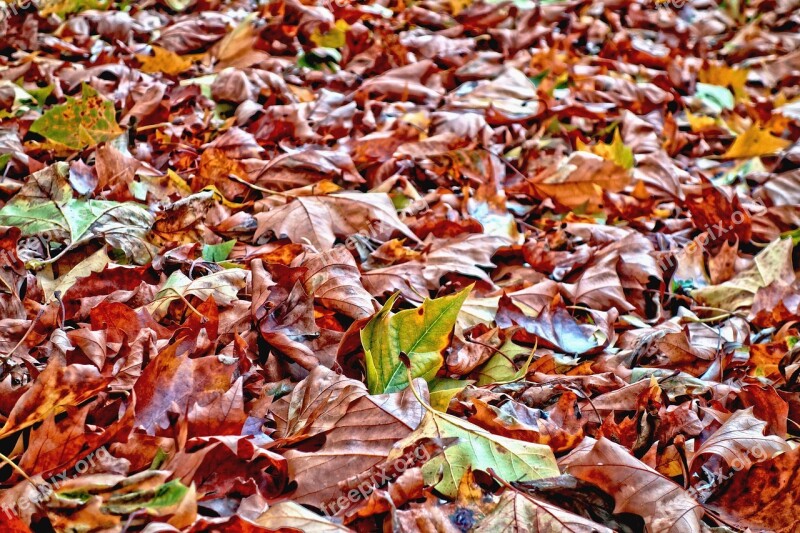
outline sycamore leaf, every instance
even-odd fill
[[[105,389],[110,378],[102,377],[94,365],[66,364],[66,358],[63,353],[54,353],[49,359],[46,367],[38,376],[35,382],[17,401],[0,431],[0,437],[5,437],[45,419],[51,414],[58,414],[68,407],[78,405]]]
[[[500,531],[524,531],[582,533],[586,532],[599,533],[612,533],[613,530],[578,515],[569,512],[547,502],[520,492],[506,490],[501,496],[497,505],[473,531],[477,533],[492,533]]]
[[[586,146],[579,138],[577,142],[577,148],[582,151],[587,151],[599,156],[608,161],[612,161],[624,169],[631,169],[634,165],[634,158],[632,149],[624,144],[620,135],[619,129],[615,129],[614,136],[611,144],[599,142],[593,146]]]
[[[170,303],[176,300],[190,296],[196,296],[204,300],[212,296],[217,304],[225,306],[236,300],[238,291],[245,287],[248,276],[248,271],[241,269],[230,269],[203,276],[193,280],[188,277],[179,270],[174,272],[168,279],[160,291],[155,295],[155,299],[146,307],[154,317],[160,317],[167,313]]]
[[[144,263],[152,259],[146,236],[153,222],[153,216],[142,206],[129,202],[122,203],[103,200],[87,200],[73,198],[73,191],[68,181],[69,167],[67,163],[60,162],[31,175],[15,197],[0,210],[0,225],[20,227],[23,236],[47,235],[50,240],[67,244],[67,249],[71,249],[92,239],[101,237],[113,247],[121,249],[136,262]]]
[[[346,533],[352,531],[348,528],[334,523],[292,501],[283,501],[273,505],[264,513],[255,519],[255,523],[270,530],[277,530],[290,529],[307,533],[334,533],[339,532]]]
[[[258,223],[255,239],[270,231],[278,238],[285,236],[297,243],[309,241],[320,251],[332,249],[336,237],[352,239],[354,234],[360,234],[374,239],[387,238],[394,232],[399,232],[415,241],[419,240],[399,218],[389,196],[384,193],[370,193],[345,192],[323,196],[307,196],[299,197],[280,207],[254,215]]]
[[[549,197],[568,207],[576,207],[586,203],[596,206],[602,201],[603,191],[617,192],[623,189],[631,180],[630,172],[612,161],[608,161],[596,155],[578,151],[573,153],[557,166],[551,167],[542,172],[533,179],[532,183],[536,191],[545,198]]]
[[[406,448],[424,439],[437,439],[445,442],[451,439],[457,439],[456,443],[448,447],[439,455],[434,457],[423,465],[422,470],[425,483],[431,485],[443,496],[454,498],[457,494],[460,481],[468,470],[495,471],[502,479],[518,481],[530,481],[559,475],[559,470],[552,451],[549,446],[531,443],[496,435],[460,418],[434,410],[417,397],[426,409],[426,413],[419,427],[411,434],[397,443],[389,457],[390,461],[398,458]]]
[[[181,56],[171,51],[158,46],[152,45],[153,55],[147,55],[137,54],[136,58],[142,63],[141,70],[146,73],[156,73],[161,72],[170,75],[177,75],[182,73],[189,69],[192,65],[197,56]]]
[[[120,135],[122,131],[118,125],[115,116],[115,109],[113,103],[103,98],[89,85],[83,83],[81,100],[69,96],[65,104],[53,106],[32,124],[30,131],[41,135],[50,140],[75,150],[81,150],[109,140]]]
[[[698,458],[708,454],[719,455],[728,465],[735,466],[737,470],[746,469],[755,462],[768,456],[773,457],[782,452],[789,452],[792,448],[783,438],[773,435],[765,435],[764,431],[767,426],[767,422],[761,420],[754,415],[752,406],[746,409],[736,411],[697,449],[690,462],[690,467],[699,471]],[[754,450],[758,450],[758,455],[754,455]]]
[[[517,345],[509,338],[490,358],[479,371],[478,386],[482,386],[494,383],[503,383],[517,380],[523,378],[526,374],[534,354],[534,350]],[[515,358],[526,354],[528,355],[527,360],[518,368],[514,362]]]
[[[596,485],[615,498],[616,505],[614,513],[633,513],[642,516],[645,520],[648,532],[681,533],[701,531],[700,519],[703,515],[702,507],[689,493],[676,483],[645,464],[632,455],[624,447],[605,438],[592,442],[589,438],[577,449],[559,461],[568,474]]]
[[[212,262],[218,262],[225,261],[229,256],[237,241],[235,239],[227,241],[213,245],[208,244],[204,244],[202,250],[202,256],[204,260]]]
[[[56,291],[63,295],[81,278],[86,277],[95,272],[100,272],[108,265],[110,260],[104,248],[101,249],[74,266],[70,271],[54,280],[51,272],[44,271],[37,274],[37,277],[44,291],[46,301],[53,301]]]
[[[104,10],[108,8],[110,4],[110,0],[45,0],[39,5],[41,17],[46,17],[52,14],[56,14],[63,19],[66,15],[92,9],[99,10]]]
[[[754,124],[743,133],[737,137],[733,143],[721,157],[726,159],[759,157],[774,154],[792,144],[789,140],[776,137],[767,129],[763,128],[757,124]]]
[[[419,308],[401,311],[396,314],[391,314],[391,309],[399,293],[392,296],[383,307],[370,321],[361,332],[361,341],[365,351],[365,360],[367,375],[367,382],[370,392],[374,394],[395,392],[404,389],[408,384],[405,369],[400,359],[401,351],[409,356],[412,367],[412,378],[422,377],[430,382],[443,363],[442,351],[449,345],[454,326],[462,305],[471,291],[471,286],[458,293],[431,300],[427,298]]]
[[[447,378],[435,378],[430,382],[429,387],[430,404],[435,409],[439,411],[446,412],[452,398],[469,385],[475,382],[470,380],[462,380]]]
[[[759,289],[766,287],[778,279],[790,284],[794,281],[794,271],[792,265],[792,239],[778,239],[766,247],[755,257],[753,266],[739,273],[731,279],[720,284],[696,289],[690,293],[693,298],[704,305],[731,311],[752,306],[755,296]]]

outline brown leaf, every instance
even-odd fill
[[[649,531],[661,531],[674,533],[693,532],[702,530],[700,520],[704,513],[702,507],[680,486],[638,460],[622,447],[603,438],[593,443],[588,442],[562,460],[561,464],[569,474],[594,484],[613,496],[616,502],[615,513],[626,512],[641,515],[645,520]]]
[[[411,433],[422,420],[422,409],[409,390],[395,394],[371,396],[361,382],[345,378],[319,365],[286,397],[274,403],[271,409],[277,425],[276,445],[286,449],[283,453],[289,464],[290,478],[298,483],[297,491],[291,496],[294,501],[318,506],[334,494],[337,482],[363,472],[387,457],[395,442]],[[324,435],[324,441],[318,449],[303,450],[303,441],[310,443]]]

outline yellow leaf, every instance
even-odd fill
[[[463,10],[471,6],[473,0],[450,0],[451,12],[452,15],[455,16],[459,15]]]
[[[634,158],[631,148],[625,146],[617,129],[614,134],[614,137],[611,144],[607,144],[603,142],[599,142],[595,145],[590,147],[578,140],[577,145],[579,150],[593,153],[608,161],[612,161],[624,169],[631,169],[634,165]]]
[[[314,30],[310,37],[310,38],[318,47],[332,48],[336,49],[344,46],[346,42],[346,34],[350,27],[350,26],[345,20],[339,19],[330,30],[323,34],[320,33],[318,29]]]
[[[707,129],[712,128],[716,125],[716,120],[711,117],[699,115],[695,115],[688,111],[687,112],[687,119],[691,128],[692,132],[699,132]]]
[[[700,82],[723,87],[728,87],[733,90],[735,96],[737,101],[745,101],[748,99],[745,87],[749,71],[745,69],[732,68],[725,65],[708,65],[697,74]]]
[[[40,6],[40,16],[47,17],[53,14],[57,15],[63,19],[67,14],[80,12],[86,10],[92,9],[103,10],[107,9],[109,5],[109,0],[45,0]]]
[[[545,197],[549,197],[568,207],[574,208],[586,203],[595,210],[601,202],[604,190],[611,192],[618,192],[624,189],[631,181],[630,172],[613,162],[605,160],[597,155],[584,152],[576,151],[558,165],[554,165],[541,172],[532,180],[532,184],[539,194]]]
[[[153,45],[153,56],[143,55],[136,54],[136,58],[142,63],[141,71],[150,74],[162,72],[169,75],[177,75],[185,71],[191,67],[193,60],[196,56],[191,56],[183,57],[169,50]]]
[[[792,141],[773,136],[770,131],[757,124],[754,124],[740,135],[736,139],[726,152],[722,157],[727,159],[738,158],[748,158],[774,154],[790,145]]]
[[[214,199],[220,202],[225,206],[231,208],[241,208],[246,206],[246,204],[237,203],[229,200],[218,190],[216,186],[212,185],[208,185],[202,190],[212,192]]]

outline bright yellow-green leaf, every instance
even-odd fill
[[[406,353],[411,361],[412,374],[413,378],[422,377],[428,381],[432,380],[443,363],[442,351],[449,346],[454,326],[460,309],[470,292],[471,286],[457,293],[433,300],[426,299],[419,308],[401,311],[396,314],[390,312],[398,294],[393,295],[384,306],[361,331],[361,340],[364,348],[368,387],[372,394],[391,393],[404,389],[408,384],[405,370],[399,357],[401,352]]]
[[[47,111],[31,125],[30,131],[41,135],[50,140],[75,150],[81,150],[109,140],[120,135],[122,131],[116,122],[114,105],[102,97],[92,88],[84,83],[82,87],[82,96],[80,100],[67,96],[67,103],[54,106]]]
[[[615,133],[611,144],[600,142],[593,146],[585,145],[579,138],[577,142],[577,148],[582,151],[590,152],[616,164],[625,169],[631,169],[634,165],[634,159],[632,149],[623,144],[618,128]]]
[[[759,124],[754,124],[743,133],[737,137],[733,143],[722,157],[727,159],[740,158],[747,158],[771,155],[789,146],[792,141],[773,136],[769,130],[762,128]]]
[[[202,256],[206,261],[215,262],[221,262],[226,260],[230,254],[237,241],[238,240],[234,239],[213,245],[209,244],[204,244],[202,251]]]
[[[321,34],[317,28],[311,34],[310,38],[317,46],[327,48],[342,48],[346,43],[346,34],[350,26],[345,20],[340,19],[335,22],[335,24],[327,33]]]
[[[91,9],[100,10],[104,10],[108,8],[111,2],[110,0],[43,0],[40,6],[40,16],[46,17],[52,14],[56,14],[63,19],[67,14],[76,13]]]
[[[462,380],[447,378],[435,378],[429,383],[430,403],[433,408],[439,411],[446,412],[452,398],[467,386],[475,382],[470,380]]]

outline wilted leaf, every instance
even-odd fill
[[[156,295],[152,303],[148,304],[148,309],[153,316],[160,317],[166,313],[171,302],[192,296],[197,296],[203,300],[213,297],[215,302],[221,305],[229,305],[236,299],[238,291],[245,286],[249,271],[235,268],[218,272],[192,280],[180,271],[173,273]]]
[[[389,459],[398,457],[404,448],[425,438],[446,440],[456,438],[458,442],[446,448],[442,454],[433,458],[423,466],[423,473],[426,483],[432,485],[439,493],[450,498],[455,497],[459,482],[468,469],[488,471],[490,468],[503,478],[521,481],[557,476],[559,472],[552,452],[549,447],[515,440],[493,434],[457,417],[436,411],[426,405],[426,414],[416,431],[397,443]]]
[[[135,260],[142,263],[152,259],[145,236],[153,222],[153,216],[140,205],[131,202],[121,203],[103,200],[86,200],[74,198],[72,189],[68,181],[69,166],[65,163],[57,163],[32,175],[17,195],[0,210],[0,224],[18,226],[26,236],[49,235],[52,240],[61,242],[71,249],[92,239],[102,237],[112,246],[121,249]]]
[[[257,238],[269,231],[279,237],[286,236],[294,242],[308,241],[320,251],[331,250],[336,238],[346,238],[359,233],[367,237],[378,239],[385,239],[395,232],[401,233],[416,241],[416,237],[398,218],[394,206],[387,195],[376,193],[367,194],[347,192],[323,196],[311,196],[299,197],[285,205],[255,216],[258,226],[255,236]]]
[[[773,242],[765,248],[755,257],[753,266],[737,274],[731,279],[720,284],[697,289],[691,292],[693,298],[705,305],[732,311],[743,308],[750,308],[757,292],[777,280],[782,280],[791,283],[795,278],[791,260],[792,246],[791,239],[782,239]]]
[[[284,528],[290,528],[308,533],[319,533],[350,532],[349,528],[333,523],[308,510],[300,505],[289,500],[272,505],[265,513],[256,518],[255,523],[271,530],[278,530]]]
[[[616,504],[615,513],[627,512],[643,516],[647,525],[647,530],[652,532],[689,533],[701,530],[701,519],[704,513],[701,506],[679,485],[649,467],[631,455],[625,448],[602,437],[600,440],[579,449],[561,460],[561,465],[566,468],[566,472],[580,479],[593,483],[614,497]]]

